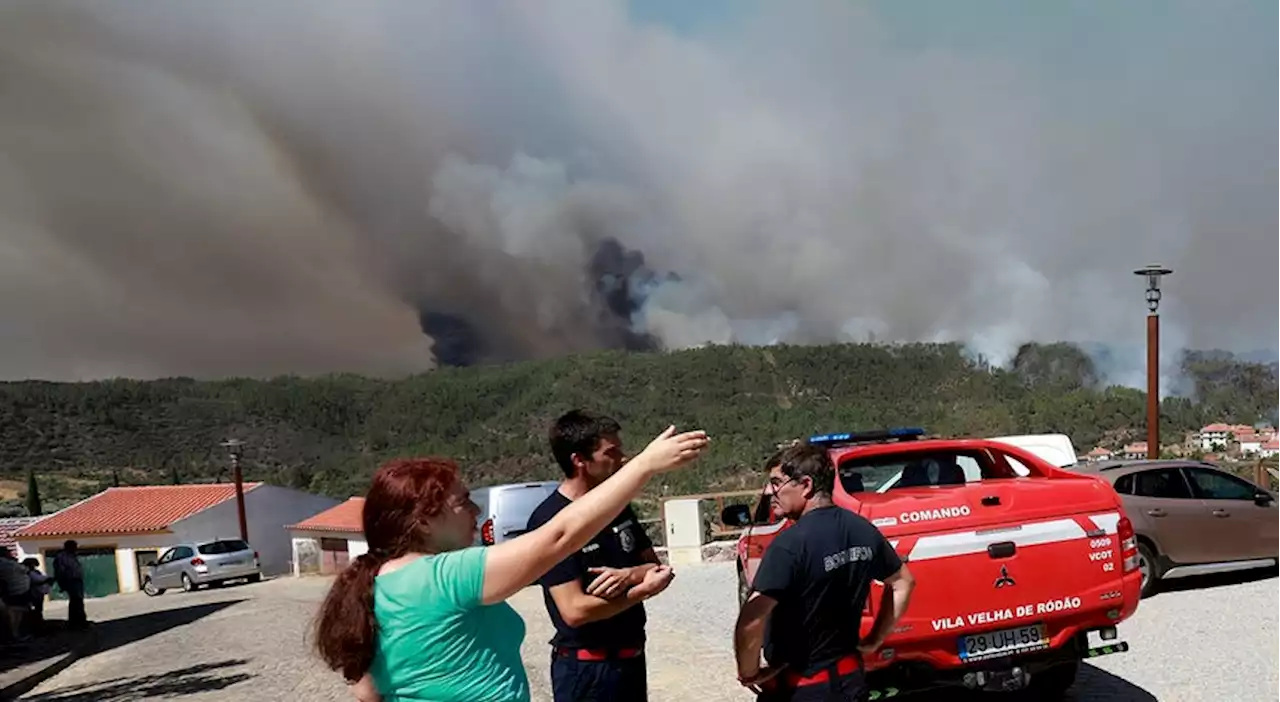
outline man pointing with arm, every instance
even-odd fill
[[[647,702],[647,673],[644,653],[646,617],[642,601],[663,591],[674,577],[670,568],[660,564],[651,543],[630,506],[585,547],[557,565],[541,579],[545,603],[556,632],[552,640],[551,678],[555,702],[609,701]],[[534,529],[613,474],[625,462],[617,421],[574,409],[558,419],[550,430],[551,451],[566,476],[557,490],[533,511],[528,529]]]
[[[826,449],[802,443],[784,450],[769,461],[769,489],[774,512],[795,521],[794,526],[780,533],[767,549],[752,584],[755,591],[741,609],[735,631],[735,651],[740,682],[760,692],[759,701],[865,700],[868,694],[862,658],[879,648],[907,607],[915,581],[883,534],[863,517],[832,504],[835,470]],[[859,640],[861,616],[873,580],[886,585],[876,619],[867,641]],[[770,666],[761,669],[762,649]]]

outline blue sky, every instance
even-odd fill
[[[682,34],[696,35],[706,33],[713,33],[727,24],[731,24],[734,19],[752,11],[756,0],[628,0],[628,7],[631,16],[638,21],[664,25]]]
[[[887,27],[896,45],[905,48],[936,48],[999,53],[1041,63],[1046,67],[1065,66],[1079,68],[1096,61],[1096,69],[1118,61],[1141,61],[1154,55],[1166,55],[1184,45],[1190,55],[1205,44],[1228,55],[1246,54],[1258,58],[1257,67],[1261,77],[1275,81],[1276,26],[1280,19],[1277,2],[1264,0],[1215,0],[1207,3],[1190,0],[1055,0],[1048,2],[1021,0],[871,0],[866,3]],[[627,0],[631,16],[639,21],[664,25],[686,36],[714,35],[731,28],[736,20],[752,13],[760,0]],[[803,12],[804,0],[794,0],[793,11]]]

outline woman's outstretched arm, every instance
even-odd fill
[[[634,499],[652,476],[681,466],[697,458],[709,441],[704,431],[697,431],[675,434],[674,427],[669,427],[641,452],[610,477],[563,509],[544,525],[512,540],[490,547],[486,555],[482,599],[484,604],[500,603],[535,581],[563,559],[584,546]]]

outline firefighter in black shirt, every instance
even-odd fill
[[[781,451],[769,460],[769,491],[774,512],[795,521],[794,526],[781,532],[768,547],[752,583],[754,592],[741,609],[734,636],[739,680],[759,692],[758,701],[862,700],[868,697],[862,658],[878,649],[906,609],[915,581],[883,535],[867,519],[831,503],[836,471],[826,449],[802,443]],[[884,594],[867,641],[859,640],[860,618],[873,580],[885,583]],[[761,668],[762,649],[768,666]]]
[[[642,602],[666,589],[673,577],[672,569],[661,564],[635,513],[629,506],[583,548],[555,566],[541,578],[545,604],[556,631],[552,641],[551,680],[555,702],[644,702],[647,698],[647,669],[644,649],[646,616]],[[550,431],[551,450],[566,476],[557,491],[548,496],[532,513],[527,527],[532,531],[550,520],[554,515],[614,473],[624,462],[618,424],[611,418],[575,410],[560,417]]]

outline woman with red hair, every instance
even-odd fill
[[[678,467],[698,457],[709,441],[704,431],[677,434],[671,426],[602,484],[574,501],[542,527],[492,547],[473,547],[478,510],[452,461],[438,458],[392,460],[375,473],[363,510],[363,529],[370,551],[356,559],[335,581],[319,613],[316,644],[325,663],[345,676],[360,702],[426,700],[437,702],[528,702],[531,693],[519,651],[525,634],[523,619],[504,601],[533,582],[574,551],[582,548],[632,501],[652,476]]]

